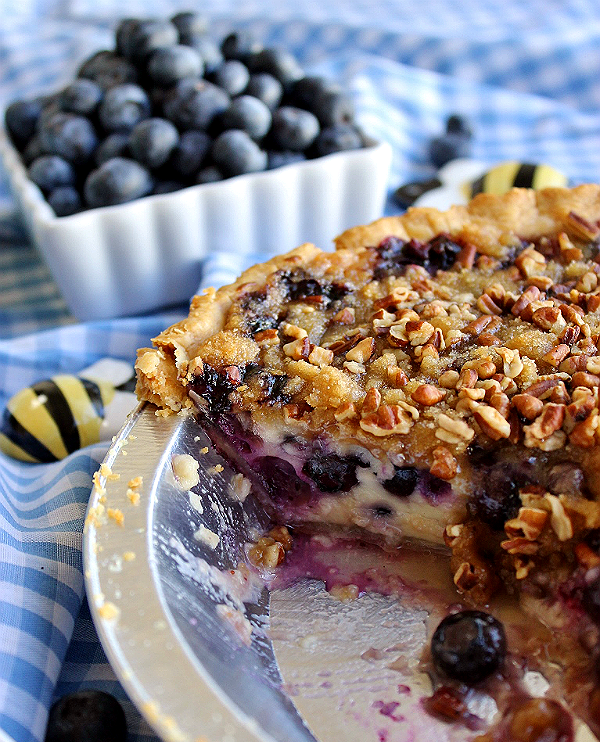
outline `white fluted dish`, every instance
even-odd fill
[[[386,197],[392,148],[386,143],[374,143],[362,149],[334,154],[264,172],[240,176],[212,184],[193,186],[168,194],[153,195],[125,204],[88,210],[66,217],[56,217],[37,186],[28,179],[27,171],[4,130],[0,130],[0,153],[15,200],[22,212],[31,237],[52,274],[71,312],[81,321],[105,319],[148,312],[188,301],[200,283],[202,259],[219,250],[241,255],[259,252],[271,255],[287,251],[307,241],[329,250],[334,237],[349,227],[374,220],[382,214]]]

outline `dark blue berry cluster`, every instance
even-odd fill
[[[80,65],[77,79],[56,94],[37,99],[14,101],[5,112],[6,128],[35,182],[59,217],[85,209],[124,203],[149,194],[166,193],[196,184],[211,183],[234,176],[266,170],[336,152],[365,147],[365,137],[356,124],[351,98],[336,84],[321,77],[307,76],[291,53],[279,48],[265,48],[243,30],[231,33],[219,43],[208,34],[206,19],[194,12],[180,12],[169,20],[124,19],[117,25],[114,50],[98,51]]]

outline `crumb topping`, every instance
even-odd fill
[[[347,231],[336,240],[336,253],[326,253],[308,245],[247,271],[233,286],[194,299],[189,318],[156,338],[157,350],[142,350],[138,362],[140,396],[176,409],[189,404],[188,389],[214,412],[249,411],[254,419],[306,437],[328,434],[381,451],[382,458],[401,450],[404,457],[452,479],[462,470],[472,445],[520,446],[541,454],[559,451],[585,465],[587,453],[598,445],[600,366],[600,186],[582,186],[576,189],[514,190],[502,197],[477,196],[468,207],[455,207],[445,214],[432,209],[412,209],[403,217],[385,219]],[[179,391],[172,391],[175,376]]]

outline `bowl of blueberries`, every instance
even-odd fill
[[[335,81],[306,74],[293,55],[281,48],[265,48],[244,31],[234,30],[221,40],[210,37],[205,19],[194,12],[182,12],[169,19],[123,19],[116,27],[114,49],[98,51],[81,63],[76,78],[59,91],[30,100],[12,101],[4,111],[4,129],[0,129],[0,155],[32,238],[53,275],[72,313],[81,320],[101,319],[147,312],[189,301],[200,281],[203,259],[212,252],[277,254],[309,241],[327,250],[336,234],[357,223],[372,221],[383,213],[392,151],[388,143],[372,141],[357,123],[352,97]]]

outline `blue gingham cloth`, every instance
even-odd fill
[[[287,46],[313,71],[337,76],[354,94],[365,130],[392,143],[394,154],[389,191],[403,182],[432,176],[427,160],[427,142],[441,131],[447,116],[455,111],[467,116],[474,130],[473,157],[490,164],[507,158],[546,162],[565,172],[572,184],[600,180],[600,8],[595,0],[566,0],[562,2],[505,0],[500,18],[493,0],[430,0],[429,4],[389,0],[296,0],[292,8],[278,0],[245,0],[242,11],[235,0],[203,0],[202,9],[210,16],[217,39],[234,27],[246,27],[265,43]],[[126,697],[100,648],[85,600],[81,570],[81,523],[91,487],[91,475],[106,451],[101,443],[51,465],[27,465],[0,456],[0,734],[17,742],[42,742],[49,705],[62,694],[89,687],[116,694],[126,710],[131,742],[149,742],[157,740]],[[0,339],[0,408],[21,387],[59,372],[76,372],[105,356],[134,361],[135,350],[186,311],[83,325],[75,323],[48,272],[27,241],[6,190],[2,190],[0,172]],[[79,60],[111,42],[111,29],[122,10],[122,0],[5,0],[0,35],[0,106],[15,98],[53,90],[71,77]],[[227,283],[262,255],[248,256],[244,265],[233,251],[209,257],[205,260],[202,287]],[[166,16],[188,4],[161,0],[128,0],[127,14]],[[391,199],[386,213],[398,211]]]

